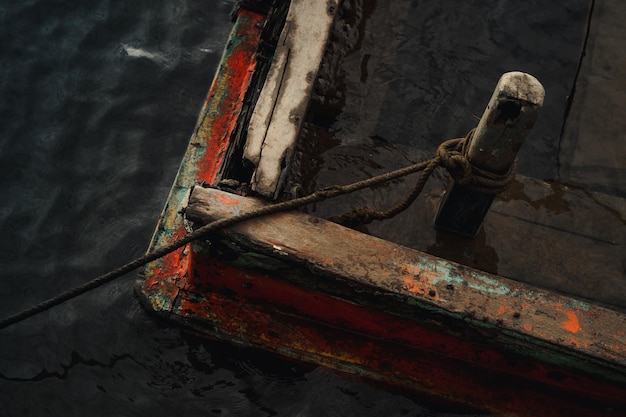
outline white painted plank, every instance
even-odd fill
[[[285,172],[288,168],[298,134],[305,114],[312,90],[338,6],[338,0],[293,0],[274,56],[271,68],[251,119],[246,145],[244,149],[244,157],[256,166],[251,183],[252,189],[262,195],[269,197],[277,197]]]
[[[263,144],[266,138],[268,128],[272,119],[272,115],[279,91],[284,72],[285,72],[288,54],[277,50],[275,54],[262,91],[259,97],[250,122],[246,142],[244,149],[244,157],[256,166],[259,164]]]

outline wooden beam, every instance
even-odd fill
[[[339,0],[292,0],[285,24],[274,55],[272,64],[250,122],[246,144],[244,150],[244,158],[256,166],[250,187],[259,194],[269,197],[277,198],[293,153],[294,146],[302,124],[333,22],[338,9]]]
[[[545,93],[542,84],[532,76],[521,72],[510,72],[502,75],[471,139],[465,155],[473,166],[489,174],[502,175],[507,173],[513,166],[516,156],[526,137],[536,120],[539,110],[543,103]],[[493,201],[495,194],[478,191],[471,187],[454,183],[443,198],[434,224],[439,228],[463,235],[474,236],[478,231]]]
[[[246,267],[270,273],[288,280],[298,280],[298,285],[319,291],[321,287],[333,296],[373,309],[415,320],[425,313],[438,315],[480,334],[491,331],[490,343],[500,344],[501,348],[511,350],[571,369],[577,369],[626,383],[626,316],[618,312],[473,269],[379,239],[300,212],[288,212],[248,221],[226,229],[226,238],[240,248],[248,248],[244,252],[257,254],[248,257]],[[185,213],[190,220],[200,223],[231,216],[264,205],[261,201],[215,190],[195,187]],[[300,279],[293,269],[294,265],[300,268]],[[281,270],[290,272],[282,277]]]

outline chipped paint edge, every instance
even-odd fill
[[[244,97],[256,66],[256,53],[266,16],[240,8],[206,99],[200,112],[198,120],[187,149],[148,248],[148,252],[177,240],[186,234],[184,222],[180,212],[186,203],[190,190],[194,185],[203,183],[212,184],[216,181],[220,167],[223,163],[237,116],[243,104]],[[178,296],[179,288],[185,285],[189,275],[189,246],[184,247],[149,264],[140,274],[135,284],[135,291],[143,305],[155,313],[168,316],[175,300]]]

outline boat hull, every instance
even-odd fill
[[[233,227],[206,240],[188,245],[147,266],[137,282],[136,292],[147,310],[205,336],[269,351],[503,415],[617,416],[626,406],[626,321],[621,314],[473,270],[352,231],[300,213],[289,213]],[[151,243],[150,250],[172,242],[188,233],[191,195],[196,185],[217,186],[250,89],[259,58],[257,53],[266,16],[241,9],[195,131]],[[228,216],[246,206],[264,203],[215,189],[210,200],[214,218]],[[310,235],[327,237],[312,249],[298,242],[306,224]],[[363,248],[360,254],[340,251],[345,245]],[[285,227],[280,241],[270,233]],[[197,215],[192,221],[198,224],[209,221]],[[324,256],[324,251],[336,252],[336,258]]]

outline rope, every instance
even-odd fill
[[[120,267],[7,318],[0,320],[0,330],[24,320],[105,284],[176,250],[195,240],[205,237],[212,232],[246,220],[293,209],[374,186],[418,172],[422,172],[412,192],[397,206],[382,212],[372,210],[367,207],[355,210],[336,219],[350,223],[349,214],[361,211],[369,221],[391,217],[406,209],[418,196],[432,172],[439,166],[445,166],[456,181],[471,187],[475,186],[493,193],[499,192],[511,183],[514,170],[512,170],[500,179],[485,175],[470,164],[462,154],[464,147],[473,130],[464,138],[452,139],[441,144],[434,158],[364,180],[345,185],[332,186],[315,192],[310,195],[266,206],[228,218],[213,221],[189,233],[180,239],[157,249]],[[363,219],[354,216],[354,221]]]
[[[232,217],[215,221],[207,224],[186,235],[177,241],[159,248],[118,268],[89,281],[14,315],[0,321],[0,329],[4,328],[40,313],[98,287],[168,254],[195,240],[203,237],[216,230],[253,218],[297,208],[301,206],[322,201],[326,199],[346,194],[411,174],[422,169],[427,163],[423,162],[372,178],[342,186],[335,186],[320,190],[307,196],[267,206]]]
[[[456,183],[478,192],[486,194],[497,194],[507,189],[514,177],[516,163],[505,174],[499,175],[483,170],[473,165],[466,157],[466,149],[475,131],[474,127],[465,137],[448,140],[444,142],[438,147],[435,157],[425,163],[425,167],[411,192],[398,204],[386,210],[375,210],[367,206],[356,208],[342,215],[330,217],[328,220],[350,227],[371,223],[374,220],[384,220],[395,216],[409,207],[420,194],[433,171],[440,166],[446,168]]]

